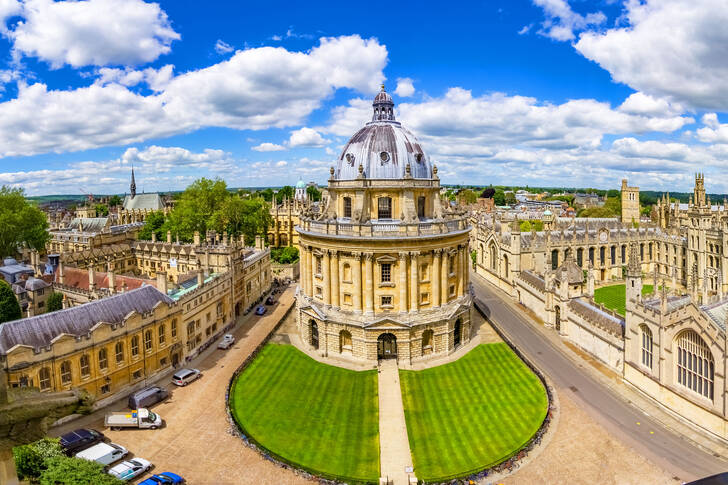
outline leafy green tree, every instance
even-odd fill
[[[477,252],[476,250],[472,250],[470,253],[472,264],[473,267],[475,267],[477,263]]]
[[[273,201],[274,193],[272,188],[267,188],[263,190],[258,192],[257,194],[261,196],[266,202],[271,202]]]
[[[45,461],[46,469],[41,473],[39,483],[42,485],[114,485],[122,485],[124,482],[104,472],[103,466],[97,463],[91,461],[78,458],[61,456],[51,458]]]
[[[40,251],[44,250],[46,244],[50,237],[47,231],[48,225],[46,217],[41,210],[27,202],[23,190],[19,188],[13,188],[3,185],[0,189],[0,235],[0,258],[7,256],[14,256],[17,252],[19,247],[25,246]]]
[[[158,240],[162,240],[166,238],[166,229],[163,227],[166,221],[165,214],[161,211],[155,211],[148,214],[145,220],[145,224],[139,233],[138,238],[142,240],[152,240],[152,233],[155,233]]]
[[[289,264],[294,263],[299,260],[299,252],[298,248],[294,247],[285,247],[281,248],[273,248],[271,251],[271,259],[276,262],[280,264]]]
[[[226,199],[218,210],[212,216],[209,223],[210,227],[219,232],[226,232],[236,237],[243,235],[246,244],[250,245],[254,244],[256,234],[264,236],[273,222],[268,204],[260,198],[250,199],[242,199],[237,194]]]
[[[529,220],[525,220],[520,223],[520,231],[523,232],[530,232],[532,229],[532,225],[530,221]]]
[[[34,480],[38,478],[46,468],[45,461],[55,457],[61,457],[65,456],[58,438],[52,438],[46,437],[38,441],[13,448],[13,455],[17,472],[21,479],[30,479]]]
[[[197,180],[187,187],[180,197],[169,217],[167,228],[173,233],[178,234],[181,240],[191,241],[195,231],[199,231],[203,236],[211,227],[209,225],[214,214],[221,209],[225,201],[232,196],[223,180],[218,178],[214,180],[202,178]]]
[[[504,193],[504,198],[506,206],[507,205],[515,205],[517,202],[514,192],[510,191],[511,192]]]
[[[310,200],[314,201],[314,202],[322,200],[321,199],[321,191],[316,188],[314,185],[307,187],[306,192]]]
[[[114,195],[110,197],[108,204],[111,208],[112,207],[120,206],[123,202],[120,196],[118,195]]]
[[[46,304],[46,311],[51,312],[61,310],[63,306],[63,294],[58,292],[52,292],[48,298]]]
[[[469,189],[463,189],[458,193],[458,197],[461,203],[472,204],[477,201],[477,194]]]
[[[495,206],[503,206],[506,204],[504,191],[501,189],[496,189],[493,196]]]
[[[98,215],[104,217],[108,216],[109,212],[109,209],[107,205],[103,204],[96,204],[95,207],[97,214]]]
[[[9,321],[20,319],[22,315],[21,309],[18,300],[17,300],[11,287],[6,281],[0,279],[0,324]]]
[[[276,203],[282,203],[283,199],[286,198],[290,200],[294,198],[295,192],[294,187],[287,185],[278,190],[276,194]]]

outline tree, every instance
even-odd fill
[[[22,315],[21,309],[18,300],[17,300],[11,287],[6,281],[0,279],[0,324],[9,321],[20,319]]]
[[[45,462],[55,457],[65,457],[64,453],[58,438],[52,438],[46,437],[38,441],[13,448],[13,455],[17,472],[20,479],[37,479],[46,468]]]
[[[46,311],[49,312],[60,310],[63,308],[63,294],[58,292],[52,292],[48,299],[46,303]]]
[[[103,466],[95,462],[78,458],[60,456],[51,458],[45,461],[46,469],[41,473],[39,481],[41,485],[56,485],[60,484],[65,485],[122,485],[124,482],[104,472]]]
[[[278,190],[276,194],[276,203],[282,203],[283,199],[286,198],[290,200],[294,198],[295,192],[294,187],[287,185]]]
[[[504,206],[505,204],[505,195],[503,190],[501,189],[496,189],[493,196],[495,206]]]
[[[459,191],[458,196],[460,203],[472,204],[477,201],[477,194],[469,189],[463,189]]]
[[[166,232],[163,227],[166,220],[164,213],[161,211],[155,211],[148,214],[145,220],[145,225],[139,232],[138,238],[142,240],[152,240],[152,233],[155,233],[158,240],[163,240],[166,236]]]
[[[529,220],[525,220],[520,223],[520,231],[523,232],[529,232],[532,230],[532,226],[530,221]]]
[[[23,246],[40,251],[44,250],[46,244],[50,238],[47,219],[41,210],[27,202],[23,190],[19,188],[11,188],[3,185],[0,189],[0,236],[0,258],[7,256],[13,256],[18,252],[18,248]]]
[[[280,264],[288,264],[295,263],[299,258],[299,250],[295,247],[284,247],[282,248],[273,248],[271,251],[271,259],[276,262]]]
[[[114,196],[111,196],[108,203],[109,207],[113,207],[120,206],[123,202],[120,196],[116,195],[112,195]]]
[[[322,200],[321,199],[321,191],[316,188],[316,187],[312,185],[307,187],[306,192],[310,200],[314,201],[314,202]]]
[[[218,177],[214,180],[203,178],[197,180],[187,187],[180,197],[169,217],[167,228],[173,233],[178,234],[181,240],[191,241],[195,231],[199,231],[203,236],[210,228],[210,224],[212,217],[232,195],[227,189],[226,183]]]
[[[504,198],[506,206],[507,205],[512,205],[510,206],[517,204],[517,201],[514,192],[510,191],[506,193],[504,193]]]
[[[98,215],[105,217],[109,215],[109,209],[107,205],[103,204],[95,204],[95,209]]]
[[[260,198],[250,199],[243,199],[236,194],[225,200],[221,206],[212,216],[209,223],[210,227],[219,232],[226,232],[236,237],[243,235],[246,244],[250,245],[254,243],[256,235],[265,235],[268,229],[273,223],[268,204]]]

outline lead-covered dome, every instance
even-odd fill
[[[394,119],[394,102],[382,85],[382,89],[374,99],[372,120],[356,133],[346,144],[337,162],[335,178],[340,180],[355,179],[359,176],[359,168],[361,164],[364,177],[371,179],[403,179],[407,174],[407,167],[409,163],[411,178],[432,178],[432,167],[429,159],[414,135]]]

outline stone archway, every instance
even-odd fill
[[[315,349],[319,349],[319,338],[318,325],[314,320],[310,320],[309,324],[310,328],[310,345]]]
[[[397,347],[396,336],[391,333],[384,333],[379,336],[377,341],[378,355],[378,359],[384,359],[397,358]]]

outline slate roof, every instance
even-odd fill
[[[571,311],[580,316],[589,322],[599,327],[608,332],[618,336],[623,336],[625,321],[610,314],[580,299],[576,298],[568,301],[568,306]]]
[[[85,290],[89,290],[89,271],[70,267],[64,267],[64,281],[62,285]],[[114,281],[115,291],[120,292],[124,288],[128,291],[147,285],[156,287],[156,280],[114,274]],[[97,271],[94,274],[94,283],[97,288],[110,288],[109,273]],[[54,283],[60,283],[60,273],[58,269],[54,272]]]
[[[717,326],[724,331],[726,330],[726,317],[728,314],[728,298],[723,300],[709,305],[705,305],[700,308]]]
[[[98,217],[96,218],[74,218],[69,225],[67,229],[70,230],[79,231],[82,225],[83,232],[92,233],[100,233],[107,227],[108,221],[108,217]]]
[[[133,198],[129,195],[126,196],[123,202],[123,210],[160,210],[164,208],[164,205],[160,196],[156,193],[151,193],[149,194],[136,194]]]
[[[19,320],[11,321],[0,325],[0,354],[5,354],[16,345],[25,345],[38,349],[50,345],[53,339],[62,334],[81,336],[88,334],[91,328],[100,322],[113,323],[120,323],[132,310],[140,313],[149,312],[160,302],[170,304],[174,301],[151,286],[144,286],[139,289],[98,300],[82,305]]]

